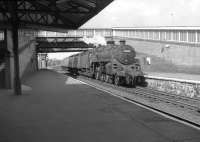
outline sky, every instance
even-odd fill
[[[200,26],[200,0],[115,0],[111,4],[81,27],[82,28],[102,28],[123,27],[133,27],[156,26]],[[49,54],[49,58],[56,58],[61,59],[70,55],[67,53],[60,53],[58,54]]]
[[[65,58],[74,54],[79,53],[77,52],[66,52],[62,53],[48,53],[48,58],[51,59],[56,59],[61,60]]]
[[[96,16],[93,18],[88,22],[81,27],[85,28],[91,27],[98,28],[121,27],[130,27],[157,26],[200,26],[200,0],[114,0],[114,2],[112,3]]]

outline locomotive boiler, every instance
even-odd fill
[[[136,53],[133,47],[126,45],[125,40],[121,40],[119,45],[117,45],[112,41],[108,41],[106,46],[98,46],[97,48],[78,54],[69,57],[69,61],[68,68],[72,71],[78,73],[84,74],[88,76],[92,77],[96,79],[111,83],[118,85],[125,84],[134,87],[136,84],[141,85],[145,83],[145,79],[140,64],[139,59],[136,58]]]

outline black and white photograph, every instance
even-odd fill
[[[200,13],[200,0],[194,0],[0,0],[0,142],[200,142]]]

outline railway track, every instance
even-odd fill
[[[142,97],[145,99],[152,101],[150,102],[160,103],[164,103],[162,102],[173,105],[177,107],[188,109],[192,111],[199,112],[200,112],[200,99],[194,98],[190,98],[185,96],[177,95],[160,91],[155,90],[148,88],[139,87],[133,88],[129,88],[121,86],[118,86],[104,82],[97,80],[85,77],[86,76],[82,76],[83,79],[88,80],[87,83],[94,82],[104,86],[110,87],[117,90],[122,91],[129,93],[130,93],[137,96]]]
[[[161,101],[163,102],[172,104],[180,107],[189,109],[195,111],[199,112],[200,108],[199,110],[199,105],[200,101],[193,100],[193,99],[182,96],[178,96],[173,94],[165,93],[159,91],[143,89],[144,88],[137,88],[134,93],[138,94],[139,95],[145,96],[145,97],[154,99],[156,101]]]
[[[139,87],[133,88],[129,88],[121,86],[118,86],[101,81],[86,77],[82,75],[80,76],[75,77],[75,79],[79,80],[89,85],[90,86],[100,90],[108,93],[112,95],[133,103],[134,103],[140,106],[165,116],[169,118],[187,125],[197,129],[200,130],[200,99],[192,98],[187,97],[168,93],[148,88]],[[56,71],[62,74],[66,74],[66,71],[62,70],[58,71],[56,68],[55,72]],[[73,74],[72,77],[74,77]]]
[[[200,104],[200,99],[198,98],[192,98],[181,95],[171,94],[173,93],[168,93],[161,91],[149,88],[148,89],[146,88],[138,87],[139,90],[143,91],[147,91],[151,93],[158,94],[159,95],[168,96],[172,98],[179,99],[185,102],[187,102],[193,104],[195,104],[198,108],[199,102]]]
[[[138,86],[135,88],[130,88],[122,86],[118,86],[108,83],[99,80],[91,79],[93,78],[88,78],[86,75],[82,74],[81,77],[83,79],[89,84],[93,83],[94,82],[98,84],[102,85],[106,87],[110,87],[114,89],[119,91],[123,91],[143,98],[155,103],[164,103],[173,105],[177,107],[188,109],[194,112],[196,112],[200,113],[200,99],[196,98],[190,98],[185,96],[179,95],[174,94],[161,91],[155,90],[150,88],[138,87]]]

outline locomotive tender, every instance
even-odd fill
[[[118,85],[126,84],[126,85],[130,86],[135,87],[135,85],[144,85],[145,83],[145,79],[139,61],[140,60],[136,58],[136,53],[133,47],[126,45],[125,40],[121,40],[119,45],[115,45],[114,41],[109,41],[107,42],[107,46],[100,46],[94,49],[89,50],[69,57],[64,60],[63,64],[67,67],[69,72],[77,74],[83,74],[94,78],[100,80]]]

